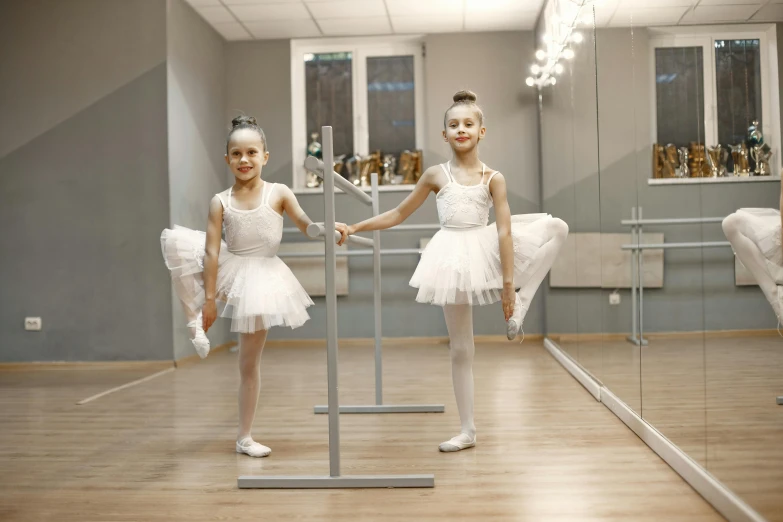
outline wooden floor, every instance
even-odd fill
[[[261,400],[254,435],[274,450],[268,459],[253,459],[233,453],[236,418],[236,355],[226,352],[80,406],[77,401],[139,377],[143,372],[58,370],[0,372],[0,521],[107,521],[347,521],[704,521],[723,520],[712,508],[607,409],[598,403],[537,344],[478,344],[475,368],[478,447],[454,454],[439,454],[437,444],[457,433],[459,424],[451,387],[448,353],[446,345],[385,345],[386,403],[444,403],[446,414],[342,415],[342,474],[435,473],[435,489],[335,490],[237,490],[236,477],[248,474],[328,474],[327,416],[312,414],[313,405],[327,402],[324,347],[268,347],[263,359]],[[341,404],[373,402],[372,349],[351,345],[340,349]]]
[[[652,338],[643,349],[624,341],[616,340],[580,342],[568,341],[561,344],[568,352],[651,424],[771,522],[783,522],[783,406],[776,405],[776,397],[783,394],[783,340],[776,333],[766,336],[685,336],[681,338]]]

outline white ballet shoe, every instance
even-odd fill
[[[241,440],[236,442],[236,452],[242,454],[246,454],[252,457],[260,458],[265,457],[271,454],[271,449],[257,442],[253,441],[251,437],[246,437]]]
[[[196,319],[188,323],[186,326],[191,329],[191,341],[197,353],[202,359],[206,358],[210,350],[210,342],[203,329],[202,319],[202,315],[200,312]]]
[[[466,434],[462,433],[459,435],[454,437],[448,441],[444,442],[439,445],[439,450],[442,452],[454,452],[469,448],[474,447],[476,442],[475,436],[472,438]]]
[[[507,339],[512,342],[517,336],[522,327],[526,308],[522,303],[518,293],[516,295],[514,310],[512,316],[507,323]]]

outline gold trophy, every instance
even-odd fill
[[[750,168],[748,158],[748,150],[744,142],[736,145],[731,145],[731,153],[734,165],[734,175],[743,177],[750,176]]]
[[[728,157],[728,151],[719,144],[715,146],[707,148],[707,160],[711,177],[723,177],[727,176],[727,169],[726,164]]]

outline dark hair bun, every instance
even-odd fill
[[[255,117],[249,116],[243,116],[245,115],[236,117],[232,121],[232,126],[235,127],[242,125],[248,125],[257,126],[257,122]]]
[[[477,95],[471,91],[467,90],[461,90],[454,94],[453,99],[454,103],[462,103],[466,102],[471,103],[475,103],[477,100]]]

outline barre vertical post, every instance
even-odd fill
[[[340,457],[338,375],[337,322],[337,307],[335,277],[336,267],[335,243],[331,231],[335,231],[335,210],[334,179],[333,175],[324,175],[325,229],[330,232],[325,242],[325,283],[326,289],[327,369],[329,418],[330,476],[340,476]],[[331,127],[322,127],[324,165],[330,166],[334,164],[333,151],[333,136]]]
[[[636,255],[638,251],[634,249],[631,253],[631,337],[627,339],[633,343],[636,343]],[[631,227],[631,244],[636,246],[636,222]],[[631,209],[631,219],[636,221],[636,206]]]
[[[334,178],[333,171],[327,170],[324,177],[324,195],[325,217],[324,229],[330,233],[324,234],[325,239],[325,260],[327,352],[328,417],[330,476],[239,476],[238,481],[238,488],[292,489],[355,488],[434,488],[434,474],[412,475],[374,475],[340,476],[340,434],[339,430],[338,361],[337,310],[335,276],[336,269],[335,226],[335,215]],[[325,165],[333,166],[334,162],[332,127],[324,126],[322,132]]]
[[[382,323],[381,294],[382,290],[381,285],[381,258],[380,229],[373,231],[373,282],[374,304],[374,329],[375,351],[375,391],[376,405],[383,405],[383,397],[382,392],[383,388],[382,381],[383,376],[382,367]],[[373,217],[380,215],[379,193],[378,186],[378,173],[371,173],[371,180],[372,213]]]
[[[637,313],[636,290],[636,266],[637,262],[636,258],[638,251],[635,249],[631,251],[631,285],[632,321],[632,334],[626,339],[633,343],[637,343]],[[636,207],[632,207],[631,212],[631,218],[634,223],[631,226],[631,244],[636,246],[636,218]]]
[[[339,407],[339,413],[344,414],[401,413],[443,413],[446,407],[441,404],[397,405],[383,404],[382,384],[382,337],[381,280],[380,257],[384,252],[380,248],[380,231],[374,231],[372,240],[358,236],[348,235],[348,242],[359,245],[373,247],[368,251],[361,252],[361,255],[373,255],[373,280],[375,371],[375,404],[359,405],[344,405]],[[373,217],[380,213],[378,180],[378,173],[371,174],[371,197],[331,169],[327,168],[327,164],[310,155],[305,162],[305,168],[314,172],[324,179],[324,186],[326,191],[326,178],[331,177],[336,182],[333,187],[340,188],[346,193],[372,206]],[[307,230],[308,236],[313,238],[320,237],[329,238],[327,223],[312,223]],[[331,405],[316,405],[313,412],[317,414],[332,413]],[[439,228],[439,226],[427,225],[407,225],[410,230]],[[399,253],[412,254],[421,254],[417,249],[398,249]],[[340,253],[342,255],[350,255],[358,252],[348,250]],[[341,237],[340,233],[333,231],[337,240]],[[391,250],[386,253],[398,251]]]
[[[639,265],[638,271],[639,293],[639,346],[647,345],[647,341],[644,339],[643,316],[643,301],[644,279],[644,260],[643,262],[644,250],[640,247],[644,244],[643,233],[643,226],[641,222],[643,216],[642,212],[643,210],[640,205],[638,208],[638,218],[639,222],[637,230],[639,250],[638,251],[637,257]]]

